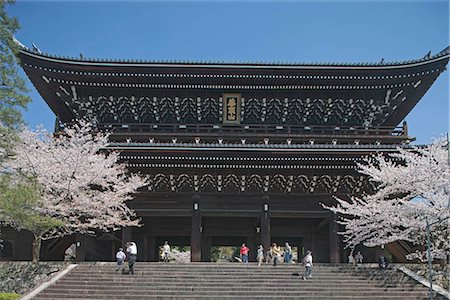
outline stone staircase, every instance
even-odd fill
[[[305,281],[299,276],[292,276],[293,271],[303,273],[303,268],[299,265],[280,265],[276,267],[269,265],[258,267],[255,263],[245,264],[232,263],[224,264],[204,263],[170,264],[137,262],[134,275],[123,275],[115,271],[114,263],[81,264],[65,276],[39,294],[33,299],[190,299],[267,299],[271,298],[286,299],[386,299],[428,299],[428,290],[399,271],[389,270],[381,270],[367,266],[357,267],[345,265],[332,265],[322,264],[315,266],[312,278]],[[434,299],[446,299],[438,294]]]

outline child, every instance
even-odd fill
[[[117,263],[117,267],[116,271],[119,271],[120,269],[124,270],[124,262],[126,258],[126,254],[124,253],[123,248],[119,248],[118,252],[116,254]]]

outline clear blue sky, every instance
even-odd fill
[[[430,49],[434,55],[449,46],[449,1],[425,0],[421,1],[316,1],[258,2],[254,1],[210,2],[171,1],[167,2],[143,1],[132,2],[106,1],[91,2],[23,1],[19,1],[8,9],[9,14],[18,17],[22,27],[16,36],[23,43],[29,47],[33,42],[44,52],[66,56],[77,56],[82,52],[85,57],[100,58],[252,61],[321,62],[378,62],[382,57],[386,61],[407,60],[423,57]],[[417,137],[417,143],[427,143],[449,131],[449,76],[447,70],[438,79],[429,91],[407,117],[410,134]],[[52,130],[55,117],[29,82],[33,102],[24,116],[30,126],[41,124]]]

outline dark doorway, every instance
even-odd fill
[[[236,258],[239,258],[239,251],[242,243],[247,243],[246,237],[235,237],[237,236],[230,237],[226,237],[223,236],[219,237],[211,237],[210,261],[215,262],[220,261],[224,262],[229,261],[229,262],[236,261]],[[257,251],[254,248],[253,251]]]
[[[7,240],[0,240],[0,260],[5,260],[12,259],[13,257],[13,249],[12,242]]]
[[[171,248],[171,254],[169,257],[170,261],[185,262],[190,262],[190,236],[157,236],[155,239],[155,255],[156,261],[162,261],[162,247],[166,240]]]
[[[293,259],[291,260],[296,261],[301,260],[304,255],[305,251],[303,244],[303,237],[272,237],[271,241],[272,243],[274,242],[278,244],[283,250],[286,242],[288,242],[292,249],[293,253]]]

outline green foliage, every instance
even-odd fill
[[[9,127],[1,126],[0,124],[0,163],[6,159],[12,156],[12,145],[17,141],[17,137],[13,129]]]
[[[0,300],[13,300],[18,299],[22,296],[21,295],[14,293],[0,293]]]
[[[64,223],[61,221],[53,218],[50,216],[39,214],[40,200],[40,195],[38,187],[34,180],[25,178],[15,183],[9,176],[5,175],[0,177],[0,219],[5,223],[19,230],[23,229],[31,231],[36,237],[40,237],[45,232],[51,229],[61,227]]]
[[[212,247],[211,248],[211,262],[215,262],[222,259],[229,261],[233,261],[235,257],[239,257],[239,247],[225,246],[214,246]]]
[[[180,252],[186,252],[190,251],[190,246],[174,246],[173,248],[178,250]]]
[[[22,123],[22,118],[20,109],[25,109],[31,99],[27,94],[28,90],[26,87],[24,79],[19,76],[18,71],[18,60],[17,55],[18,51],[18,47],[14,40],[13,34],[20,28],[17,18],[11,18],[6,14],[5,7],[7,4],[12,5],[15,1],[9,0],[0,0],[0,121],[4,126],[12,128],[16,127]]]

